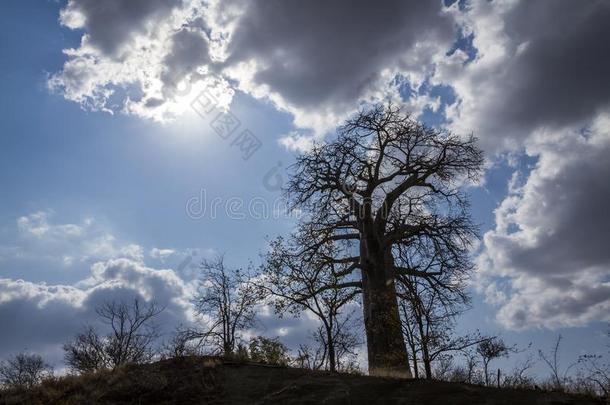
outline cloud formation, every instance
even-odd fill
[[[607,213],[610,200],[610,184],[606,180],[610,175],[610,114],[603,114],[596,118],[590,127],[583,130],[578,127],[549,132],[542,130],[535,133],[527,146],[528,154],[539,156],[538,162],[523,184],[518,184],[518,179],[514,177],[511,190],[496,211],[496,227],[484,235],[484,251],[479,258],[480,288],[486,290],[488,299],[500,306],[497,318],[506,327],[516,329],[535,327],[550,327],[581,326],[593,321],[610,321],[610,252],[607,247],[610,218]]]
[[[411,78],[415,84],[422,82],[433,62],[451,47],[455,34],[452,20],[438,2],[398,1],[387,1],[373,5],[366,1],[304,2],[292,1],[234,1],[244,11],[237,17],[228,49],[227,69],[230,75],[238,81],[240,88],[252,94],[268,97],[280,108],[294,114],[296,126],[324,131],[332,128],[361,101],[381,100],[393,91],[392,80],[400,73]]]
[[[53,211],[40,211],[19,217],[16,221],[16,232],[11,242],[14,246],[0,246],[0,261],[7,261],[18,260],[32,262],[43,262],[47,265],[52,264],[63,269],[76,267],[84,265],[88,267],[92,262],[118,257],[124,257],[140,262],[144,260],[144,252],[142,247],[136,244],[121,241],[103,226],[91,218],[85,218],[76,223],[59,223],[55,220]]]
[[[296,126],[321,135],[330,130],[360,103],[390,98],[399,99],[396,75],[407,77],[412,86],[420,86],[432,69],[432,63],[450,49],[455,33],[453,20],[441,2],[392,1],[372,6],[366,1],[342,1],[330,3],[287,1],[210,1],[186,0],[181,2],[113,0],[109,6],[88,0],[70,0],[61,13],[60,22],[66,27],[85,31],[79,48],[64,50],[68,58],[62,70],[50,78],[48,86],[87,108],[112,112],[121,111],[160,121],[176,118],[202,89],[210,88],[221,96],[224,107],[230,103],[232,95],[226,79],[230,79],[238,89],[258,98],[271,100],[277,108],[293,114]],[[185,95],[183,91],[185,81],[198,84]],[[425,98],[411,106],[427,104]]]
[[[173,119],[185,111],[194,97],[206,88],[216,95],[219,106],[226,107],[230,102],[232,94],[227,82],[219,76],[211,73],[210,64],[212,56],[210,32],[202,16],[207,6],[205,1],[199,0],[184,1],[172,0],[138,1],[114,0],[101,3],[93,0],[70,0],[60,14],[60,23],[68,28],[84,31],[79,48],[63,50],[68,58],[61,71],[49,77],[48,85],[51,90],[61,93],[65,98],[77,102],[87,109],[105,111],[111,113],[122,112],[162,122]]]
[[[92,266],[90,276],[74,284],[68,285],[55,285],[0,278],[0,322],[3,326],[3,331],[0,335],[0,358],[25,349],[45,354],[52,362],[60,362],[62,354],[61,347],[87,324],[96,325],[95,307],[107,301],[121,301],[128,302],[136,297],[147,302],[154,301],[166,308],[160,316],[159,322],[163,325],[163,332],[170,333],[172,328],[181,324],[187,325],[194,319],[189,299],[193,292],[193,286],[185,282],[172,270],[153,269],[131,259],[119,258],[96,263]]]
[[[50,209],[19,217],[14,224],[19,236],[14,239],[15,246],[0,246],[0,262],[5,269],[25,260],[30,268],[37,271],[58,264],[63,271],[76,267],[88,270],[84,276],[69,282],[32,281],[26,278],[40,274],[19,273],[21,278],[0,277],[0,359],[24,350],[40,353],[45,359],[59,368],[63,367],[62,345],[87,325],[103,328],[95,312],[96,307],[108,301],[129,302],[135,298],[148,302],[155,302],[165,309],[157,320],[162,329],[162,339],[168,339],[177,326],[204,328],[210,318],[196,313],[193,298],[201,287],[199,267],[200,260],[218,253],[213,249],[173,249],[156,247],[146,250],[138,244],[121,242],[91,217],[76,223],[59,223]],[[292,317],[280,318],[267,306],[257,308],[259,321],[252,329],[243,332],[244,339],[259,335],[280,336],[283,342],[293,349],[309,339],[309,332],[318,326],[307,313],[297,320]]]
[[[473,60],[462,50],[439,62],[433,82],[451,86],[456,94],[457,102],[448,108],[449,127],[459,133],[474,133],[481,139],[484,149],[493,153],[508,150],[522,150],[525,141],[538,128],[560,130],[565,126],[577,123],[584,125],[610,105],[610,83],[607,79],[607,73],[610,69],[610,45],[606,39],[610,36],[610,28],[606,22],[610,17],[610,6],[607,2],[591,0],[574,2],[568,0],[531,2],[510,0],[492,1],[472,0],[465,12],[454,12],[464,32],[472,35],[472,44],[477,53]]]
[[[295,128],[280,140],[288,149],[308,149],[314,136],[325,134],[362,103],[386,99],[399,100],[417,114],[427,109],[439,115],[447,128],[461,134],[475,133],[491,160],[505,152],[538,160],[531,173],[521,173],[496,212],[496,227],[486,234],[479,261],[480,276],[488,282],[487,299],[499,305],[498,321],[511,328],[572,326],[607,318],[609,270],[604,231],[610,228],[603,208],[610,205],[610,193],[603,181],[608,175],[608,112],[610,108],[610,24],[610,3],[602,0],[571,1],[477,0],[453,2],[390,1],[375,5],[362,1],[323,2],[220,0],[146,1],[111,0],[105,8],[92,0],[70,0],[59,18],[66,27],[84,31],[79,48],[66,50],[67,59],[61,71],[50,77],[49,86],[87,108],[132,114],[160,121],[172,120],[186,109],[194,94],[211,88],[226,108],[234,96],[229,83],[240,91],[271,103],[294,116]],[[44,236],[87,232],[82,223],[66,228],[52,228],[45,219],[32,216],[19,225],[34,239]],[[0,247],[0,257],[16,253],[13,246]],[[165,252],[150,253],[162,260]]]

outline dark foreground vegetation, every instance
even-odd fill
[[[533,390],[485,387],[460,383],[420,380],[406,380],[319,371],[209,357],[189,356],[146,364],[121,366],[113,371],[101,371],[74,376],[45,379],[41,384],[29,388],[11,389],[0,393],[0,404],[184,404],[188,403],[225,404],[264,404],[268,403],[295,404],[411,404],[567,404],[605,404],[605,400],[560,393]]]

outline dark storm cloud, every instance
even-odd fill
[[[594,121],[591,128],[584,135],[576,128],[545,133],[529,146],[529,153],[540,155],[539,162],[522,186],[514,187],[496,211],[496,228],[485,233],[483,254],[478,258],[481,275],[508,277],[510,287],[500,302],[499,320],[506,326],[517,329],[538,326],[556,327],[582,325],[592,321],[608,321],[610,312],[610,251],[608,247],[610,184],[606,181],[610,174],[610,161],[606,158],[610,153],[610,115],[602,115]],[[484,277],[480,284],[495,300],[498,285],[492,278]]]
[[[518,44],[527,43],[523,52],[517,56],[512,69],[511,80],[504,85],[506,95],[503,119],[527,127],[549,124],[557,127],[591,118],[610,103],[610,2],[603,0],[589,0],[581,1],[559,0],[555,1],[523,1],[506,17],[507,34],[515,39]]]
[[[163,83],[170,88],[177,86],[182,79],[196,70],[200,66],[210,64],[208,42],[208,38],[202,31],[183,28],[171,36],[171,42],[170,51],[163,60],[164,70],[161,76]]]
[[[168,16],[172,9],[181,4],[181,0],[99,0],[70,0],[66,9],[72,13],[76,12],[84,17],[84,22],[91,44],[97,47],[107,54],[115,54],[125,43],[129,41],[132,34],[136,32],[142,32],[151,21],[161,19]]]
[[[239,1],[245,10],[238,22],[229,47],[229,64],[254,59],[260,66],[253,79],[256,83],[270,86],[271,90],[277,92],[288,102],[297,106],[314,107],[322,103],[354,103],[375,84],[383,69],[394,68],[417,61],[418,51],[415,46],[422,41],[431,41],[449,47],[454,36],[454,28],[450,17],[442,15],[442,5],[440,1],[386,1],[374,3],[363,1],[302,2],[297,0],[281,1]]]
[[[455,89],[459,100],[453,107],[455,114],[449,116],[453,130],[465,133],[473,132],[481,139],[483,148],[491,153],[502,152],[507,149],[522,150],[524,143],[536,128],[547,127],[558,130],[573,124],[585,124],[610,105],[610,81],[607,76],[610,71],[610,29],[610,4],[606,1],[587,0],[576,2],[567,0],[549,1],[521,1],[517,2],[473,0],[465,13],[455,14],[473,36],[473,44],[477,51],[476,59],[469,61],[457,54],[441,62],[437,77],[439,81]]]

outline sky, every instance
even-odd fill
[[[61,364],[63,344],[86,323],[95,323],[94,307],[104,301],[138,296],[167,306],[162,316],[166,332],[195,320],[189,297],[197,290],[197,262],[224,252],[231,267],[258,264],[270,238],[291,232],[298,214],[287,212],[280,190],[294,157],[316,143],[333,138],[337,126],[361,107],[390,100],[430,126],[464,135],[475,134],[487,157],[483,181],[468,186],[474,220],[480,224],[481,240],[471,254],[477,267],[470,284],[474,308],[461,318],[459,329],[498,334],[521,347],[548,349],[558,334],[564,335],[566,363],[584,353],[603,353],[610,316],[610,182],[610,24],[610,3],[603,0],[554,0],[366,1],[160,0],[4,0],[0,7],[0,358],[21,350],[38,351],[55,364]],[[263,309],[254,333],[280,337],[294,349],[314,325],[310,318],[282,319]]]

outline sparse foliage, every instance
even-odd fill
[[[41,356],[37,354],[20,353],[0,362],[0,385],[9,388],[30,388],[39,383],[45,378],[52,376],[53,370],[44,360]]]
[[[64,345],[65,358],[67,365],[77,372],[89,372],[106,368],[113,369],[126,363],[142,363],[150,361],[154,355],[153,344],[159,336],[158,326],[154,322],[155,318],[164,310],[155,303],[141,304],[140,300],[136,299],[130,304],[119,302],[107,302],[96,309],[97,315],[110,331],[105,335],[100,334],[92,327],[88,327],[85,331],[78,334],[73,341],[69,342]]]
[[[541,350],[538,351],[540,359],[547,365],[551,372],[551,376],[553,388],[560,391],[563,391],[568,378],[569,373],[572,368],[577,365],[577,362],[572,363],[563,369],[560,363],[560,347],[562,339],[562,335],[558,335],[557,339],[550,352],[546,353]]]
[[[199,292],[194,302],[196,308],[199,315],[206,317],[209,324],[202,330],[191,330],[184,334],[191,340],[197,340],[204,345],[211,346],[215,352],[219,352],[230,356],[234,351],[238,342],[239,334],[245,329],[252,326],[255,320],[255,306],[258,302],[258,296],[255,289],[242,269],[229,269],[224,262],[224,256],[220,255],[211,260],[205,260],[201,263],[202,277]]]
[[[351,265],[330,262],[326,259],[339,254],[333,244],[329,243],[319,249],[316,255],[305,261],[291,253],[295,250],[287,247],[281,237],[271,243],[271,248],[265,259],[265,264],[260,279],[257,283],[261,296],[269,298],[280,316],[287,311],[298,317],[304,311],[308,311],[318,319],[320,326],[314,333],[314,339],[318,344],[312,365],[316,367],[324,365],[331,371],[338,371],[342,361],[347,361],[347,357],[353,356],[353,352],[359,341],[353,330],[352,313],[345,308],[361,293],[358,288],[342,288],[336,287],[342,275]]]
[[[291,360],[288,353],[288,349],[284,344],[279,341],[279,338],[269,338],[262,336],[257,336],[259,337],[252,338],[249,343],[249,357],[252,361],[270,364],[287,366]]]
[[[489,386],[491,381],[490,379],[489,364],[495,359],[506,357],[515,350],[514,347],[509,347],[500,337],[494,337],[480,342],[476,347],[476,353],[480,356],[483,366],[483,370],[485,385]]]

